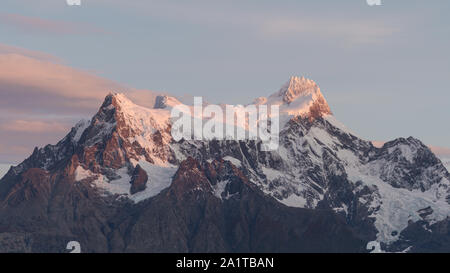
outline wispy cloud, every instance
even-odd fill
[[[145,106],[152,106],[154,101],[155,93],[147,90],[140,90],[129,88],[115,82],[81,70],[72,68],[63,64],[51,62],[51,58],[44,60],[22,55],[19,50],[17,53],[0,54],[0,93],[3,97],[0,101],[0,111],[9,109],[13,112],[21,112],[26,113],[30,111],[37,112],[52,112],[55,114],[66,113],[86,113],[86,110],[92,110],[96,108],[107,93],[112,91],[119,92],[127,92],[133,97],[139,99],[140,103]]]
[[[126,87],[115,82],[81,70],[72,68],[63,64],[55,57],[47,54],[0,44],[0,162],[17,162],[22,160],[31,153],[34,147],[56,142],[64,136],[75,123],[82,118],[90,118],[97,110],[105,96],[110,92],[123,92],[139,104],[149,107],[153,106],[157,93],[147,90],[140,90]]]
[[[53,144],[60,140],[63,136],[67,134],[77,119],[61,118],[57,116],[53,117],[46,117],[38,115],[30,115],[20,118],[15,118],[13,117],[7,118],[3,116],[0,117],[0,163],[18,163],[31,154],[35,146],[43,146],[47,144]]]
[[[430,146],[430,149],[437,155],[441,157],[449,157],[450,159],[450,148],[434,146]]]
[[[127,7],[131,5],[135,9],[154,18],[166,19],[173,22],[182,22],[204,26],[223,28],[234,28],[265,39],[294,41],[299,39],[303,41],[307,39],[318,41],[338,41],[342,45],[355,45],[379,43],[403,30],[397,17],[392,20],[382,20],[375,18],[354,17],[350,18],[325,12],[320,16],[311,16],[307,10],[300,8],[282,13],[262,8],[245,9],[245,4],[226,2],[213,4],[209,1],[196,1],[192,3],[163,1],[152,1],[151,3],[141,2],[126,3]],[[125,5],[119,1],[113,1],[117,5]]]
[[[9,26],[13,27],[21,31],[35,33],[37,32],[49,34],[72,34],[70,35],[79,34],[105,34],[108,32],[100,28],[85,23],[65,22],[67,21],[45,19],[45,18],[26,16],[18,14],[0,13],[0,23]]]
[[[26,133],[32,133],[53,132],[66,132],[71,127],[66,124],[53,121],[33,120],[10,120],[0,124],[0,130],[4,130],[13,132]]]
[[[14,46],[3,44],[0,43],[0,55],[15,54],[17,54],[28,57],[43,61],[50,61],[56,63],[62,63],[61,59],[47,53],[30,50],[27,49]]]
[[[299,36],[314,37],[321,39],[328,39],[339,40],[349,44],[358,44],[377,43],[381,41],[385,38],[391,36],[400,31],[401,29],[376,22],[372,22],[363,20],[338,20],[331,18],[326,19],[320,18],[274,18],[260,23],[259,28],[263,36],[270,38],[294,38]]]
[[[110,81],[89,73],[60,64],[41,60],[15,53],[5,54],[0,55],[0,83],[13,83],[18,86],[29,87],[28,92],[42,93],[46,93],[69,98],[85,99],[94,99],[99,98],[103,95],[97,90],[102,89],[104,94],[108,90],[119,88],[119,85]]]

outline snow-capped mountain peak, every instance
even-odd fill
[[[302,77],[292,76],[280,89],[280,90],[274,93],[267,98],[263,97],[260,97],[254,100],[255,105],[265,105],[269,106],[278,104],[280,112],[280,128],[283,128],[288,121],[294,117],[298,116],[307,117],[311,120],[331,115],[331,111],[329,106],[316,83],[312,80]]]
[[[318,93],[320,93],[320,89],[316,83],[312,80],[302,77],[292,76],[281,88],[276,95],[282,97],[284,103],[289,104],[301,96],[306,96]]]
[[[99,111],[94,117],[94,121],[106,121],[112,123],[117,123],[118,127],[126,125],[139,131],[151,131],[163,129],[167,127],[167,123],[169,119],[170,113],[169,109],[157,108],[152,109],[144,107],[134,103],[123,93],[110,93],[105,99]],[[178,101],[174,98],[167,99],[167,96],[160,96],[161,98],[166,97],[166,100],[171,102]]]

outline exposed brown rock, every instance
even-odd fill
[[[311,122],[319,118],[325,116],[323,115],[331,114],[331,110],[330,110],[329,106],[323,97],[319,97],[313,104],[310,108],[309,118],[310,122]]]
[[[93,171],[96,172],[100,171],[100,167],[98,161],[97,163],[96,154],[98,151],[98,150],[97,146],[92,146],[90,147],[86,147],[83,151],[82,162],[85,163],[86,166]]]
[[[107,167],[111,168],[116,169],[122,168],[126,163],[126,156],[125,156],[120,143],[121,141],[117,133],[113,131],[111,138],[107,141],[106,146],[102,154],[103,160],[103,167]]]
[[[137,165],[133,172],[131,183],[130,193],[133,194],[142,191],[146,189],[146,185],[148,180],[148,176],[145,170],[140,167],[140,165]]]
[[[74,176],[76,170],[79,165],[79,158],[76,154],[72,156],[69,162],[66,167],[65,166],[64,172],[68,177],[70,176]]]
[[[26,171],[22,174],[18,183],[14,185],[14,186],[5,199],[4,202],[12,206],[18,205],[24,202],[32,200],[34,198],[45,198],[49,196],[51,189],[50,176],[48,172],[44,170],[36,168],[33,168]]]
[[[179,199],[187,192],[191,192],[197,190],[207,191],[211,191],[211,186],[205,174],[204,169],[200,165],[198,161],[191,157],[189,157],[181,163],[179,168],[175,175],[172,183],[171,190]]]

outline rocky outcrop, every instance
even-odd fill
[[[155,100],[155,103],[154,108],[157,109],[163,109],[167,107],[167,103],[168,97],[166,96],[157,96]]]
[[[450,218],[447,218],[431,225],[427,221],[423,220],[412,223],[405,229],[401,233],[398,241],[388,247],[388,250],[394,252],[405,251],[412,253],[450,253]]]
[[[148,181],[148,176],[146,172],[139,166],[141,165],[137,165],[133,172],[131,183],[130,193],[133,194],[142,191],[146,189],[146,185]]]
[[[324,252],[363,252],[365,244],[345,223],[343,219],[329,211],[289,208],[266,196],[255,187],[243,180],[238,170],[228,161],[218,160],[204,167],[195,159],[189,158],[182,162],[171,186],[155,198],[144,203],[139,208],[138,217],[119,223],[113,237],[122,238],[120,231],[129,231],[124,241],[116,242],[119,251],[132,252]],[[223,177],[235,182],[229,189],[230,198],[216,198],[213,188]],[[208,178],[206,169],[212,170],[219,175]]]

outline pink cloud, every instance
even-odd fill
[[[32,54],[28,52],[27,56],[21,54],[22,50],[13,53],[11,47],[7,54],[2,54],[0,45],[0,93],[2,97],[0,101],[0,114],[4,109],[11,113],[41,112],[48,112],[56,114],[80,114],[93,113],[98,107],[105,96],[111,91],[128,93],[130,97],[143,106],[153,106],[156,93],[146,90],[140,90],[129,88],[115,82],[81,70],[72,68],[62,64],[53,62],[51,56],[45,56],[45,59],[31,57],[39,53]]]
[[[106,95],[112,91],[125,93],[138,104],[149,107],[153,106],[157,93],[147,90],[139,90],[127,87],[115,82],[81,70],[72,68],[63,64],[59,59],[47,54],[0,44],[0,148],[0,162],[17,162],[21,161],[30,154],[35,146],[42,146],[55,143],[67,134],[72,126],[79,120],[83,118],[90,118],[97,111]]]
[[[50,61],[56,63],[62,63],[61,59],[49,54],[41,52],[35,51],[9,45],[3,44],[0,43],[0,53],[1,55],[10,54],[17,54],[28,57],[43,61]]]
[[[2,54],[0,57],[0,83],[12,83],[20,86],[29,87],[29,93],[44,93],[53,94],[69,98],[86,99],[98,99],[104,96],[109,90],[121,88],[121,86],[113,82],[91,74],[63,65],[37,59],[17,54]]]
[[[430,147],[430,148],[433,152],[434,153],[439,156],[446,157],[450,157],[450,148],[443,147],[431,146]]]
[[[41,147],[47,144],[55,144],[65,136],[69,131],[70,127],[72,127],[75,120],[51,119],[46,119],[41,117],[37,117],[33,119],[4,119],[0,120],[0,163],[18,163],[30,155],[35,147]]]
[[[382,141],[372,141],[372,143],[375,147],[380,148],[386,143]]]

